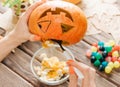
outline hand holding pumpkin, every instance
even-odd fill
[[[40,40],[40,37],[29,32],[28,26],[27,22],[28,24],[28,20],[31,13],[34,9],[42,3],[43,2],[38,2],[36,3],[30,7],[28,9],[25,14],[22,15],[19,20],[15,28],[12,32],[12,34],[15,38],[13,39],[20,40],[18,41],[22,43],[28,40],[33,41]]]

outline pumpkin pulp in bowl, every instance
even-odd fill
[[[31,61],[31,69],[36,78],[41,82],[48,85],[58,85],[66,81],[69,77],[68,71],[68,67],[66,63],[66,61],[70,59],[74,59],[74,57],[70,50],[65,47],[64,46],[65,51],[61,50],[61,48],[57,45],[53,45],[53,46],[45,48],[42,48],[37,51],[34,55]]]

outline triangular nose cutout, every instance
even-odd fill
[[[51,23],[51,21],[49,20],[44,20],[46,21],[42,21],[38,22],[38,25],[40,29],[43,33],[46,33]]]

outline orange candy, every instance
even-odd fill
[[[90,58],[92,53],[90,50],[87,50],[86,54],[87,58]]]
[[[113,62],[117,61],[117,57],[112,57],[111,60]]]
[[[120,46],[116,45],[115,45],[112,50],[113,51],[118,51],[120,48]]]
[[[97,43],[93,43],[92,46],[98,47],[98,44]]]
[[[67,63],[69,67],[69,73],[71,74],[75,74],[75,72],[73,66],[70,65],[71,62],[74,62],[74,60],[68,60]]]
[[[120,64],[120,58],[119,56],[118,61]]]

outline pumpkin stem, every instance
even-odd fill
[[[59,44],[60,47],[64,52],[65,50],[62,45],[62,40],[58,40],[52,39],[51,40]]]

